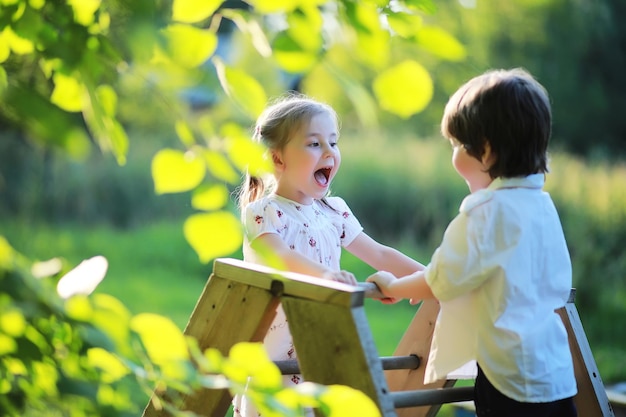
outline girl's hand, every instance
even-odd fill
[[[329,272],[325,273],[323,277],[334,281],[340,282],[351,285],[357,285],[357,281],[354,275],[350,272],[341,270],[343,271],[337,271]]]

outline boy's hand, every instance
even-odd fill
[[[367,277],[366,281],[375,283],[383,294],[387,297],[385,303],[392,303],[397,301],[394,297],[389,294],[389,287],[392,282],[396,280],[396,277],[392,274],[386,271],[379,271]]]

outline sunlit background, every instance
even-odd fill
[[[448,0],[415,2],[418,12],[409,20],[390,13],[381,30],[391,28],[396,40],[350,32],[332,17],[335,5],[331,2],[319,22],[291,20],[269,11],[252,20],[247,2],[224,2],[222,20],[209,17],[193,24],[217,31],[217,49],[201,64],[180,67],[151,56],[151,24],[169,18],[164,4],[145,0],[132,7],[117,1],[101,2],[111,16],[106,35],[113,46],[139,57],[136,61],[122,60],[116,67],[103,64],[98,73],[115,92],[115,98],[101,103],[115,103],[115,117],[128,140],[103,129],[78,135],[72,126],[89,122],[89,111],[56,114],[33,94],[45,95],[54,83],[38,74],[44,65],[25,53],[4,61],[5,80],[1,83],[5,101],[0,106],[0,233],[18,251],[37,261],[60,257],[68,268],[99,254],[108,260],[108,273],[96,291],[117,296],[131,312],[162,313],[183,329],[211,270],[213,256],[240,257],[239,241],[217,240],[209,226],[186,233],[185,222],[200,212],[219,210],[237,215],[235,193],[240,177],[237,146],[223,137],[249,137],[259,105],[293,88],[333,105],[341,117],[342,168],[331,190],[344,198],[370,235],[426,263],[468,189],[450,166],[450,146],[439,136],[439,122],[447,98],[464,81],[491,68],[525,67],[545,86],[551,96],[554,122],[550,170],[546,185],[559,210],[573,261],[576,305],[605,385],[626,381],[626,326],[621,325],[626,317],[626,165],[626,76],[626,2],[611,0],[583,1],[545,0]],[[367,301],[368,315],[380,355],[391,355],[416,308],[405,303],[389,306]],[[202,165],[199,182],[175,189],[186,177],[170,159],[157,169],[155,156],[165,149],[175,150],[177,155],[202,154],[209,167]],[[372,270],[346,254],[343,264],[363,280]],[[363,26],[380,16],[356,7],[350,11]],[[325,36],[307,37],[307,29],[323,25]],[[298,54],[290,43],[295,41],[316,53]],[[175,48],[169,59],[189,59],[185,52]],[[235,161],[225,169],[218,154],[227,155]],[[303,29],[280,38],[288,24]],[[248,86],[248,76],[257,80],[263,91]],[[212,243],[210,248],[193,246],[193,239]],[[354,38],[358,49],[336,40]],[[263,45],[260,32],[273,41]],[[393,1],[389,10],[401,10]],[[225,85],[239,91],[224,92]]]

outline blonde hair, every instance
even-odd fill
[[[299,93],[289,93],[280,97],[264,110],[257,120],[254,131],[253,140],[263,144],[270,150],[282,150],[294,135],[309,123],[313,117],[319,114],[326,113],[332,116],[339,127],[338,117],[334,109],[330,106]],[[259,199],[271,191],[275,184],[273,180],[254,176],[247,173],[240,189],[238,201],[240,210],[250,203]]]

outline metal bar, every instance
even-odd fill
[[[376,284],[371,282],[360,282],[356,285],[364,291],[364,297],[367,298],[379,299],[386,298],[382,293]]]
[[[421,362],[419,357],[415,355],[408,355],[404,356],[400,356],[380,357],[383,366],[383,370],[390,370],[411,369],[415,369],[419,368]]]
[[[467,387],[430,389],[424,390],[404,391],[390,392],[395,408],[405,408],[430,405],[442,404],[465,401],[472,401],[474,398],[474,386]]]
[[[420,368],[420,358],[414,355],[408,355],[406,356],[399,356],[381,357],[381,359],[383,370],[413,369]],[[300,373],[299,365],[296,360],[286,360],[282,361],[275,361],[275,363],[283,375],[291,375]]]

